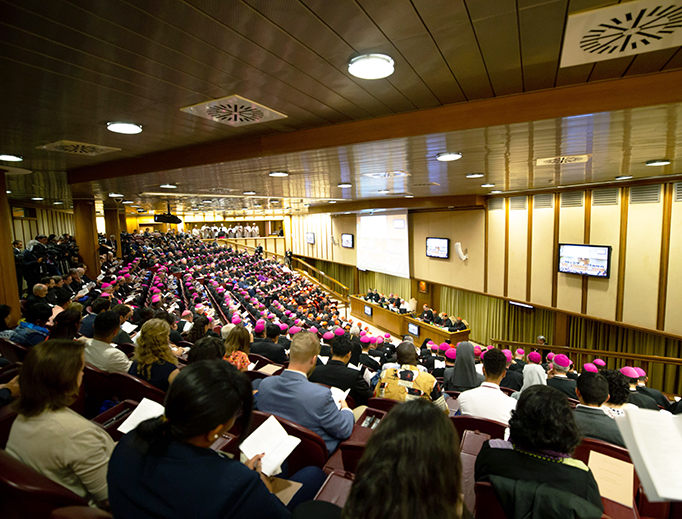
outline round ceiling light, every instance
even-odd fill
[[[489,193],[491,194],[500,194],[503,192],[499,190],[494,190]]]
[[[56,201],[52,203],[54,204],[52,205],[61,205],[65,203],[61,201]]]
[[[390,56],[382,54],[367,54],[355,57],[350,60],[348,64],[348,70],[350,74],[358,78],[371,80],[380,79],[390,76],[394,71],[394,61]]]
[[[15,162],[20,162],[24,160],[21,156],[9,154],[0,154],[0,160],[4,161]]]
[[[36,201],[41,201],[45,199],[42,197],[32,197],[31,200]]]
[[[121,204],[132,204],[135,202],[130,200],[125,200],[121,202],[123,203]]]
[[[177,185],[171,184],[164,184],[160,185],[160,188],[172,189],[176,189],[177,187]]]
[[[659,159],[655,160],[650,160],[646,161],[646,166],[664,166],[668,165],[672,162],[671,161],[666,159]]]
[[[107,130],[117,133],[126,134],[137,134],[142,132],[142,126],[138,124],[121,122],[107,122]]]
[[[462,158],[462,154],[458,152],[444,152],[436,155],[436,159],[443,162],[455,161],[460,159]]]
[[[254,195],[257,193],[254,191],[244,191],[243,194],[246,195]]]
[[[342,188],[348,188],[352,187],[352,184],[350,183],[339,183],[337,186],[337,187]]]
[[[485,175],[482,173],[472,173],[466,175],[466,178],[471,179],[483,178]]]
[[[269,173],[269,176],[274,177],[286,177],[290,175],[286,172],[282,171],[273,171]]]
[[[107,195],[111,198],[121,198],[125,195],[118,193],[114,193],[112,192]]]

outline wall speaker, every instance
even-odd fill
[[[459,259],[465,262],[468,258],[467,250],[463,250],[460,242],[456,242],[455,245],[455,251]]]

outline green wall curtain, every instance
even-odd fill
[[[355,267],[322,260],[316,260],[316,268],[323,272],[327,275],[343,284],[349,288],[349,293],[353,293],[354,272]]]

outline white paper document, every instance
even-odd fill
[[[152,400],[143,397],[143,399],[127,419],[118,427],[118,431],[125,434],[136,428],[141,422],[151,418],[156,418],[164,414],[164,406]]]
[[[268,476],[273,476],[280,473],[282,464],[298,445],[302,440],[293,436],[288,435],[286,431],[273,415],[271,416],[262,424],[248,437],[244,440],[240,446],[241,451],[249,460],[260,454],[266,454],[261,460],[261,469],[264,474]]]
[[[341,409],[341,401],[345,401],[350,391],[350,389],[344,391],[339,388],[335,387],[331,387],[330,390],[334,401],[339,409]]]
[[[127,333],[131,333],[136,330],[137,330],[138,327],[132,323],[128,321],[126,321],[120,325],[121,329]]]

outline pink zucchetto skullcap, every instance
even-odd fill
[[[155,303],[160,302],[160,296],[156,295],[152,297],[152,303]]]
[[[288,328],[289,328],[287,324],[282,323],[282,324],[279,325],[280,330],[285,333],[287,332]]]
[[[236,315],[232,317],[232,324],[237,325],[241,323],[242,322],[241,318],[237,315]]]
[[[542,359],[540,353],[536,352],[531,352],[528,356],[528,360],[532,363],[536,364],[540,364]]]
[[[439,345],[438,345],[434,343],[427,343],[427,345],[429,345],[431,350],[435,352],[438,351],[439,351]]]
[[[375,337],[370,337],[370,343],[372,344],[376,344],[377,340],[377,338]]]
[[[254,332],[256,333],[260,333],[264,331],[265,329],[265,325],[262,323],[257,323],[255,327],[254,328]]]
[[[344,335],[345,332],[344,331],[342,328],[337,328],[334,330],[334,334],[337,336],[341,336]]]
[[[301,331],[301,328],[297,326],[294,326],[289,329],[289,334],[292,335],[292,336]]]
[[[364,344],[366,344],[370,342],[370,341],[369,337],[365,335],[360,338],[360,342]]]
[[[267,322],[263,319],[258,319],[257,322],[257,324],[264,324]]]
[[[261,312],[261,315],[266,316],[267,316],[267,311],[265,310]]]
[[[549,363],[548,366],[548,370],[551,371],[555,368],[554,367],[553,363]]]
[[[639,377],[646,377],[646,373],[642,368],[638,367],[634,367],[634,369],[637,373]]]
[[[474,346],[474,353],[476,357],[480,357],[482,352],[482,351],[481,347],[477,345],[478,346]]]
[[[161,290],[157,288],[153,289],[152,293],[155,294],[160,294],[161,292]]]
[[[111,284],[107,283],[103,283],[101,286],[102,289],[106,289],[111,287]]]
[[[289,310],[287,310],[283,313],[287,316],[289,316],[291,313],[291,311]]]
[[[131,278],[131,275],[126,273],[123,277],[125,278],[123,279],[127,279]]]
[[[391,337],[392,336],[388,333],[385,333],[384,336],[385,339],[390,339]]]
[[[378,344],[383,344],[384,342],[384,341],[383,337],[377,337],[376,342]]]
[[[323,334],[323,339],[328,341],[333,339],[334,338],[334,334],[331,332],[327,332]]]
[[[592,363],[585,363],[583,366],[583,371],[585,372],[589,372],[598,373],[598,370],[596,366]]]
[[[366,335],[367,333],[366,331],[362,330],[360,332],[360,336],[362,337]]]
[[[318,331],[316,327],[312,326],[314,327],[312,327],[308,330],[313,333],[317,334]]]
[[[118,276],[120,277],[117,277],[117,281],[123,281],[126,279],[122,276]]]
[[[213,317],[209,317],[211,316],[207,317],[210,324],[211,323],[213,322]]]
[[[186,317],[192,315],[192,312],[188,310],[184,310],[181,315],[182,317]]]
[[[555,354],[552,352],[551,352],[547,354],[547,359],[548,361],[552,361],[553,357],[554,359]]]
[[[197,304],[195,307],[196,310],[199,311],[204,310],[204,308],[205,308],[203,304]]]
[[[507,349],[502,350],[502,352],[505,356],[507,362],[511,362],[513,358],[513,356],[511,350]]]
[[[445,357],[449,359],[454,360],[456,359],[457,352],[456,348],[449,348],[445,353]]]
[[[633,367],[629,366],[625,366],[619,370],[622,374],[628,378],[637,378],[639,377],[636,370]]]
[[[515,355],[521,355],[522,357],[525,353],[526,352],[522,349],[521,348],[517,349],[515,353],[517,354]]]
[[[275,318],[275,315],[273,314],[269,314],[268,313],[267,318],[271,320]]]
[[[569,367],[572,363],[572,362],[566,355],[562,354],[557,354],[559,355],[554,356],[552,360],[554,364],[564,368]]]
[[[447,343],[444,342],[439,345],[439,350],[444,352],[451,348],[451,345]]]
[[[599,358],[595,359],[594,358],[593,364],[599,367],[605,367],[606,365],[605,361]]]

